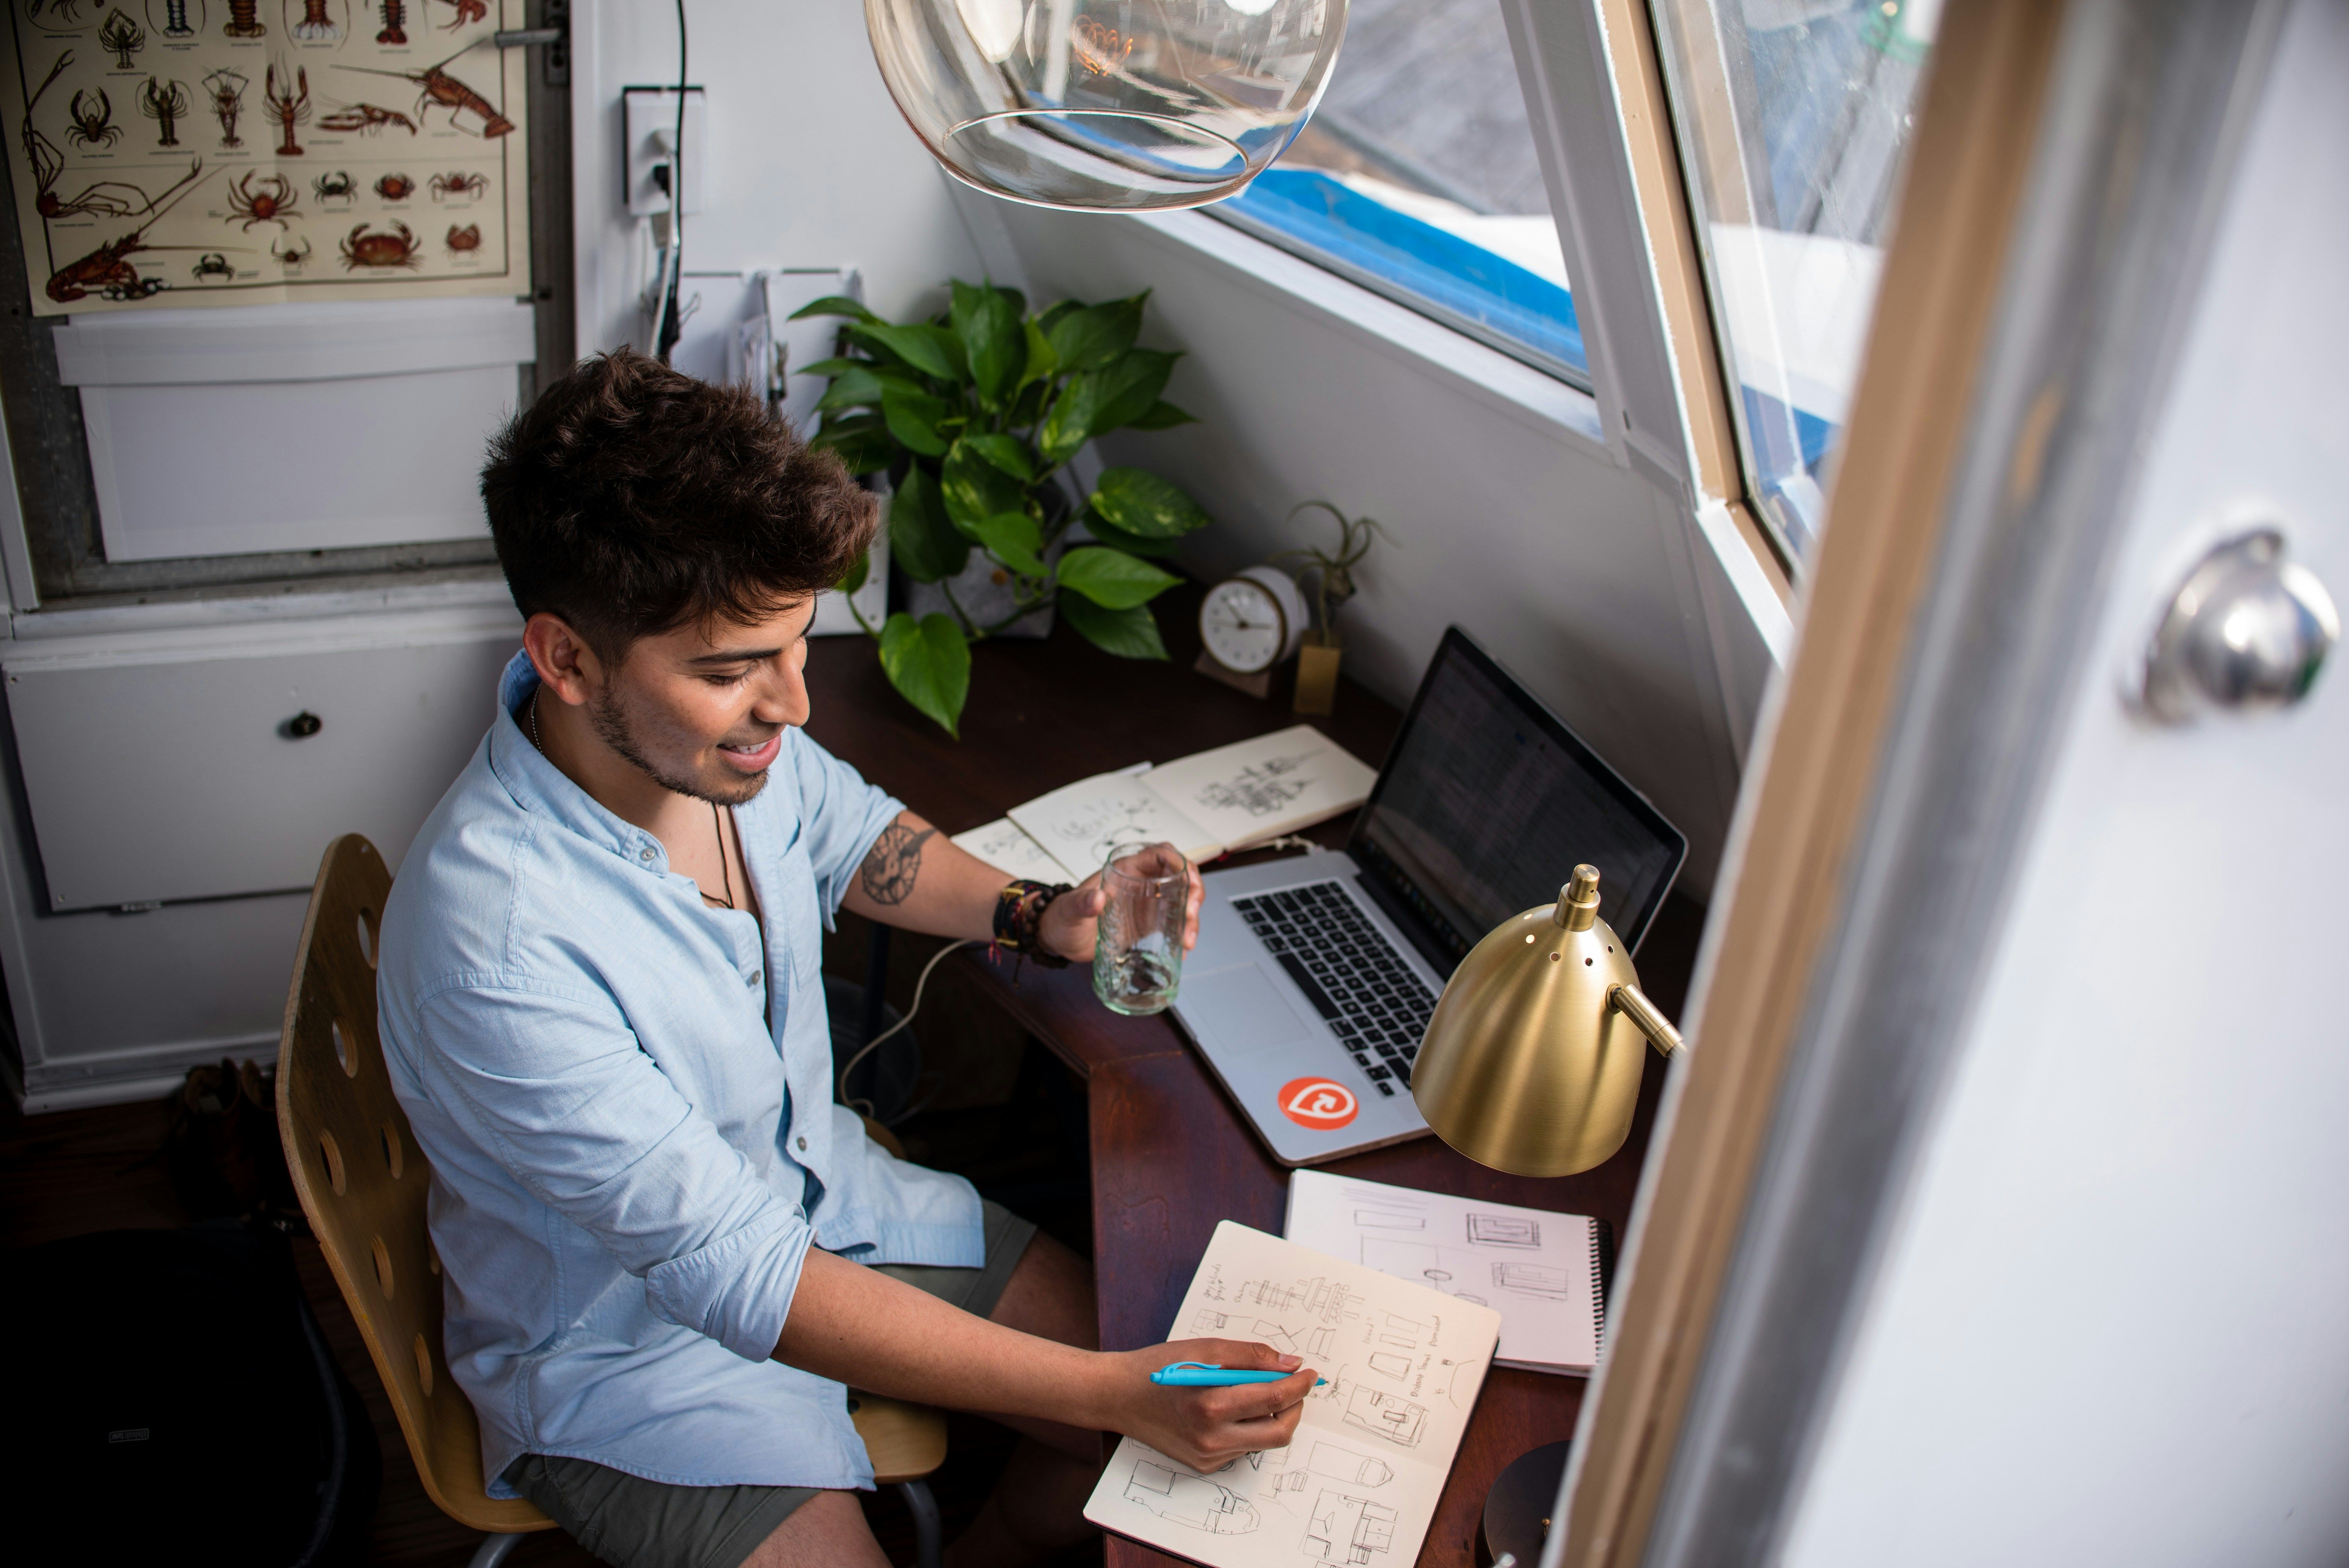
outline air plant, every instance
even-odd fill
[[[1328,512],[1339,524],[1339,542],[1334,552],[1307,546],[1276,552],[1272,560],[1296,559],[1300,572],[1311,570],[1316,575],[1314,599],[1319,633],[1324,645],[1336,646],[1334,615],[1359,592],[1351,572],[1366,556],[1375,537],[1389,537],[1381,524],[1366,516],[1350,520],[1333,504],[1320,500],[1309,500],[1291,510],[1289,519],[1314,508]]]

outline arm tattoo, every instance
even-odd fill
[[[936,833],[934,828],[915,829],[902,822],[892,822],[877,838],[860,868],[860,886],[874,903],[885,906],[901,903],[912,893],[919,873],[924,842]]]

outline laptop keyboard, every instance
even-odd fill
[[[1340,1039],[1381,1096],[1393,1097],[1398,1084],[1408,1085],[1413,1062],[1437,999],[1403,963],[1390,942],[1371,923],[1337,880],[1231,900],[1232,905]]]

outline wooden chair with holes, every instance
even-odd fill
[[[392,877],[377,850],[354,833],[334,841],[324,858],[302,930],[283,1029],[276,1084],[279,1126],[296,1193],[375,1364],[428,1496],[452,1519],[489,1534],[472,1558],[472,1568],[496,1568],[526,1533],[553,1528],[554,1523],[527,1501],[492,1499],[483,1488],[478,1424],[472,1406],[448,1373],[441,1340],[443,1297],[425,1217],[429,1170],[394,1094],[378,1035],[374,959],[376,938]],[[945,1460],[945,1419],[934,1409],[857,1392],[849,1404],[879,1482],[898,1486],[915,1516],[922,1568],[936,1568],[940,1552],[938,1514],[925,1480]]]

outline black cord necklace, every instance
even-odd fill
[[[710,801],[725,897],[721,898],[703,891],[698,894],[704,901],[730,911],[739,908],[732,891],[723,821],[718,803]],[[534,748],[545,756],[543,741],[540,737],[537,716],[538,692],[534,689],[527,715],[531,738]]]

